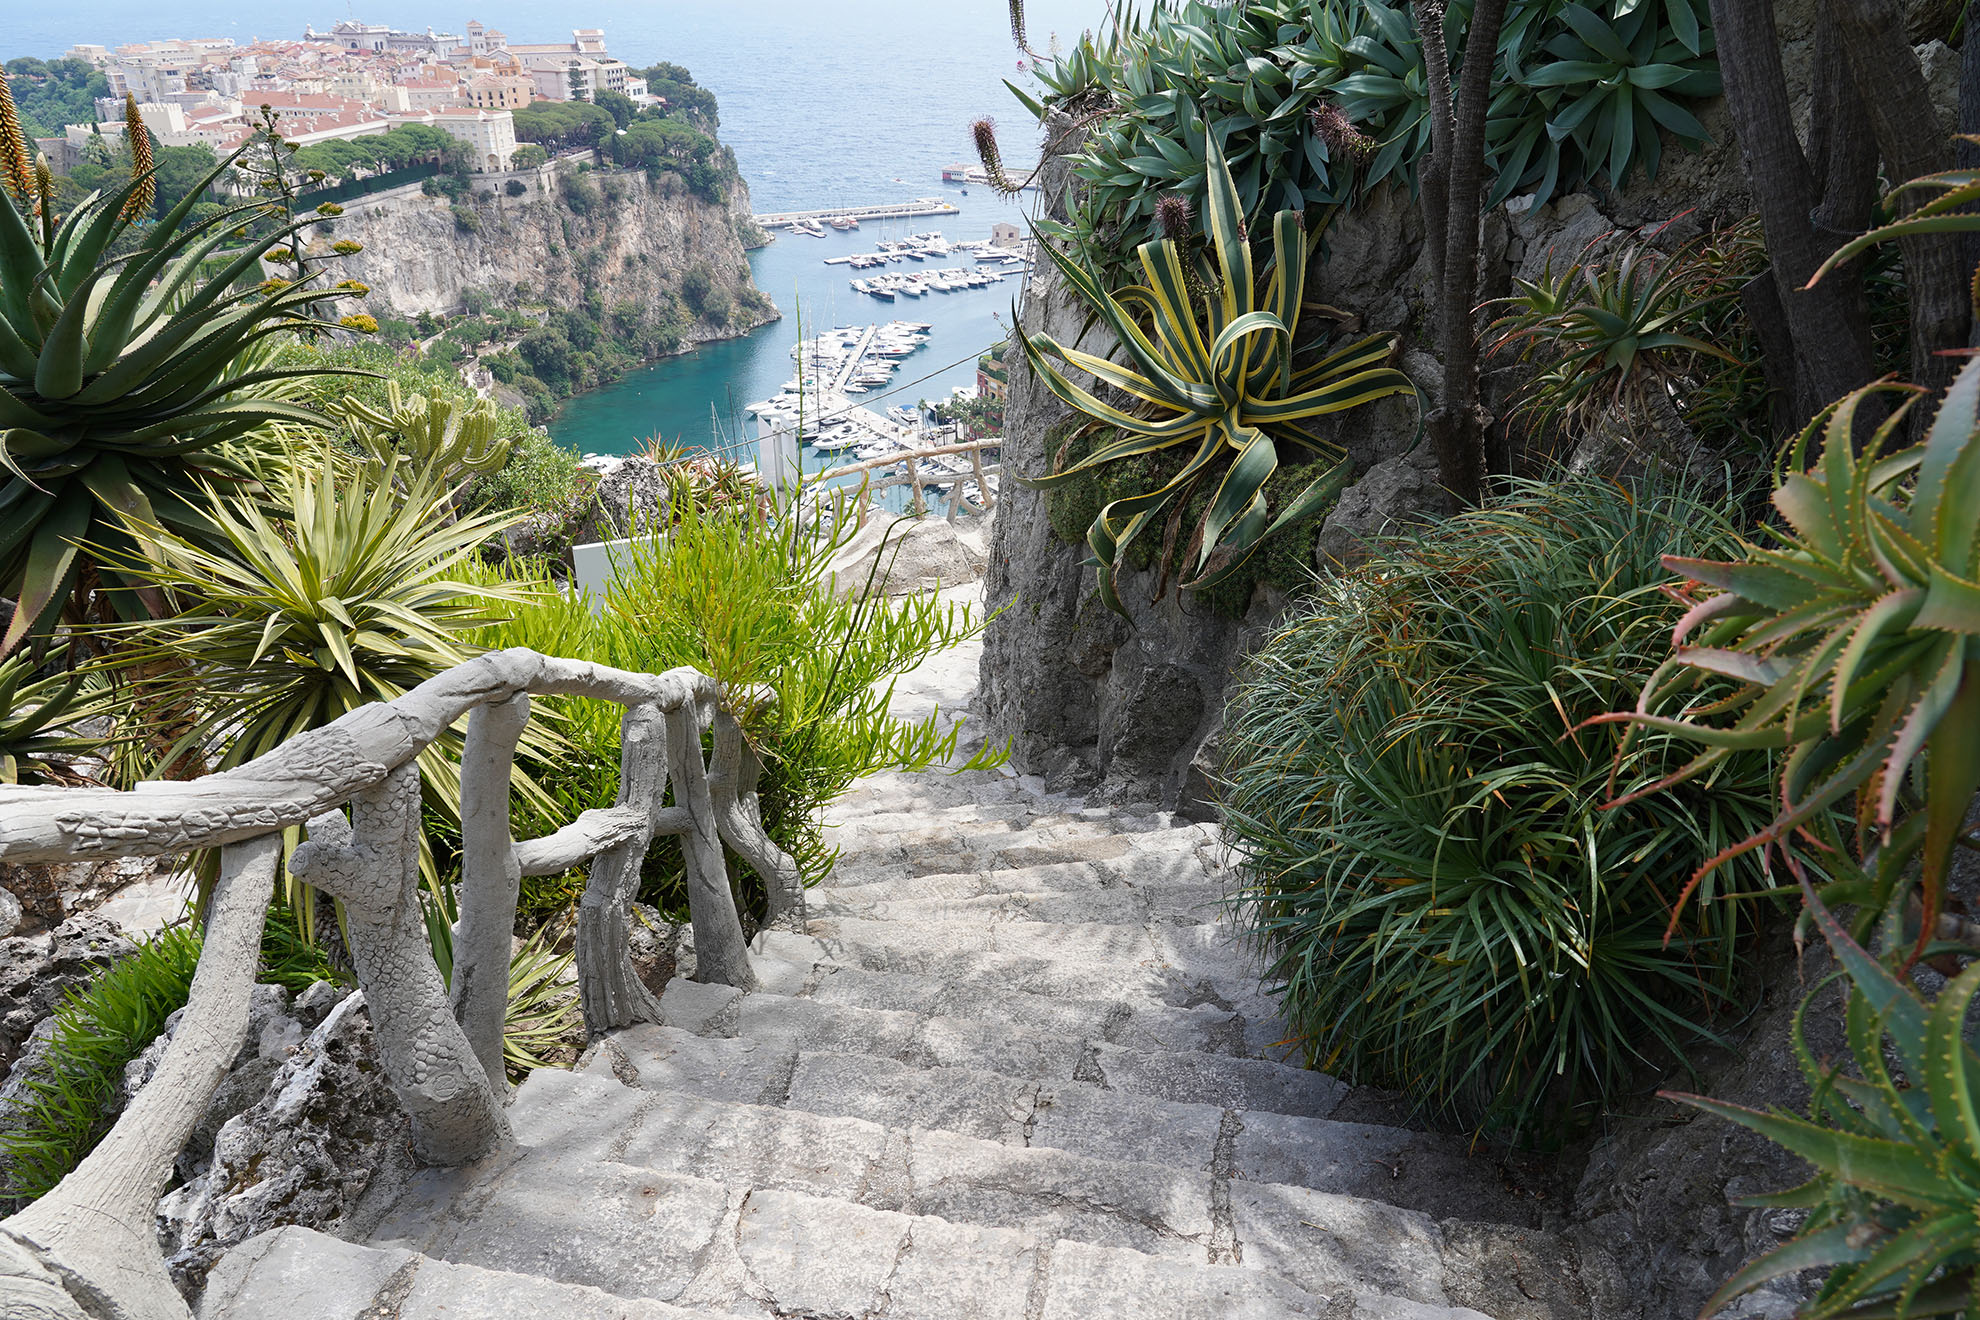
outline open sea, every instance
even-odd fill
[[[942,194],[963,210],[958,216],[874,223],[819,239],[784,234],[751,256],[757,283],[786,316],[753,334],[660,362],[569,402],[550,425],[558,440],[586,452],[624,452],[652,435],[693,444],[735,443],[740,405],[769,395],[794,373],[790,352],[800,331],[899,318],[931,323],[931,341],[904,362],[892,385],[859,400],[878,407],[946,396],[953,385],[973,383],[975,358],[1005,333],[1019,281],[885,304],[850,291],[848,268],[821,264],[825,256],[871,250],[875,240],[939,228],[951,240],[987,238],[996,219],[1023,222],[1031,194],[1012,204],[979,187],[962,190],[939,181],[943,165],[974,161],[968,125],[984,113],[998,119],[1006,160],[1024,165],[1034,158],[1039,133],[1002,81],[1025,79],[1009,34],[1006,0],[740,0],[476,0],[471,9],[451,11],[405,0],[369,0],[269,8],[244,0],[74,0],[64,4],[9,4],[0,25],[0,58],[58,55],[75,43],[117,44],[176,36],[299,36],[305,22],[323,30],[346,16],[407,29],[459,31],[476,18],[520,41],[552,40],[574,27],[600,27],[613,54],[638,68],[663,60],[684,65],[719,98],[722,140],[735,150],[757,212],[872,204]],[[1027,10],[1034,48],[1101,23],[1107,0],[1030,0]]]

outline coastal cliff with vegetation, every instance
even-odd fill
[[[364,245],[343,270],[370,287],[364,309],[379,319],[385,338],[424,344],[426,353],[473,370],[478,357],[498,391],[542,414],[553,401],[609,381],[632,367],[706,341],[739,335],[778,317],[778,310],[753,284],[744,245],[753,232],[746,184],[732,175],[716,201],[695,192],[674,173],[575,167],[507,176],[503,185],[474,180],[460,197],[407,195],[351,208],[335,222],[334,238]]]

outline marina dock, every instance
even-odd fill
[[[793,225],[807,223],[827,224],[840,219],[857,222],[883,219],[954,215],[960,212],[956,206],[941,197],[927,197],[900,203],[758,214],[754,216],[756,223],[766,229],[787,228]]]

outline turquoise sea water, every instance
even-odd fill
[[[410,0],[340,0],[271,10],[249,0],[78,0],[66,4],[9,4],[0,26],[0,57],[57,55],[76,42],[117,43],[174,36],[296,37],[306,22],[323,29],[347,15],[406,28],[460,31],[474,17],[520,41],[552,39],[576,26],[602,27],[612,53],[639,67],[664,59],[684,65],[720,99],[722,139],[735,150],[757,211],[869,204],[945,193],[965,210],[962,216],[878,225],[820,239],[784,236],[752,257],[758,283],[787,316],[751,336],[654,365],[569,404],[551,428],[558,438],[581,449],[615,453],[654,433],[698,443],[710,441],[709,410],[764,397],[790,376],[799,300],[807,327],[901,318],[933,323],[932,340],[896,375],[897,386],[960,358],[970,360],[884,402],[936,397],[973,378],[974,355],[1001,336],[1017,283],[883,304],[848,290],[846,268],[821,265],[826,254],[870,250],[874,238],[938,228],[952,239],[986,238],[993,219],[1016,218],[1018,210],[978,187],[965,196],[939,183],[942,165],[972,159],[968,124],[984,113],[1000,120],[1007,160],[1027,162],[1035,151],[1036,131],[1001,83],[1019,77],[1004,0],[584,0],[554,5],[537,0],[478,0],[460,11]],[[1054,31],[1069,37],[1102,20],[1106,0],[1033,0],[1027,5],[1033,43],[1043,49]]]

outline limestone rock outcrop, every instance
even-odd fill
[[[775,315],[748,312],[742,296],[755,292],[742,236],[754,232],[747,188],[736,179],[725,203],[718,205],[634,171],[574,175],[597,201],[575,208],[559,184],[518,198],[482,192],[455,206],[446,197],[398,196],[373,204],[355,204],[334,222],[332,238],[360,242],[365,250],[336,264],[337,278],[354,278],[372,287],[361,308],[376,316],[455,312],[473,290],[500,302],[514,302],[519,287],[528,301],[575,308],[595,294],[609,305],[628,302],[647,307],[679,291],[682,273],[696,264],[707,269],[711,290],[726,294],[737,311],[729,326],[695,323],[683,337],[689,344],[743,333]],[[474,229],[463,228],[457,208],[474,216]]]
[[[196,1294],[213,1262],[230,1247],[268,1229],[293,1224],[336,1233],[373,1186],[405,1174],[410,1167],[409,1122],[374,1056],[371,1025],[361,995],[342,996],[304,1037],[299,1020],[260,1016],[232,1076],[244,1079],[242,1088],[223,1084],[221,1095],[238,1095],[258,1077],[255,1097],[212,1132],[210,1157],[158,1206],[159,1228],[174,1281],[186,1292]],[[300,999],[296,1011],[311,1018],[336,991]]]

